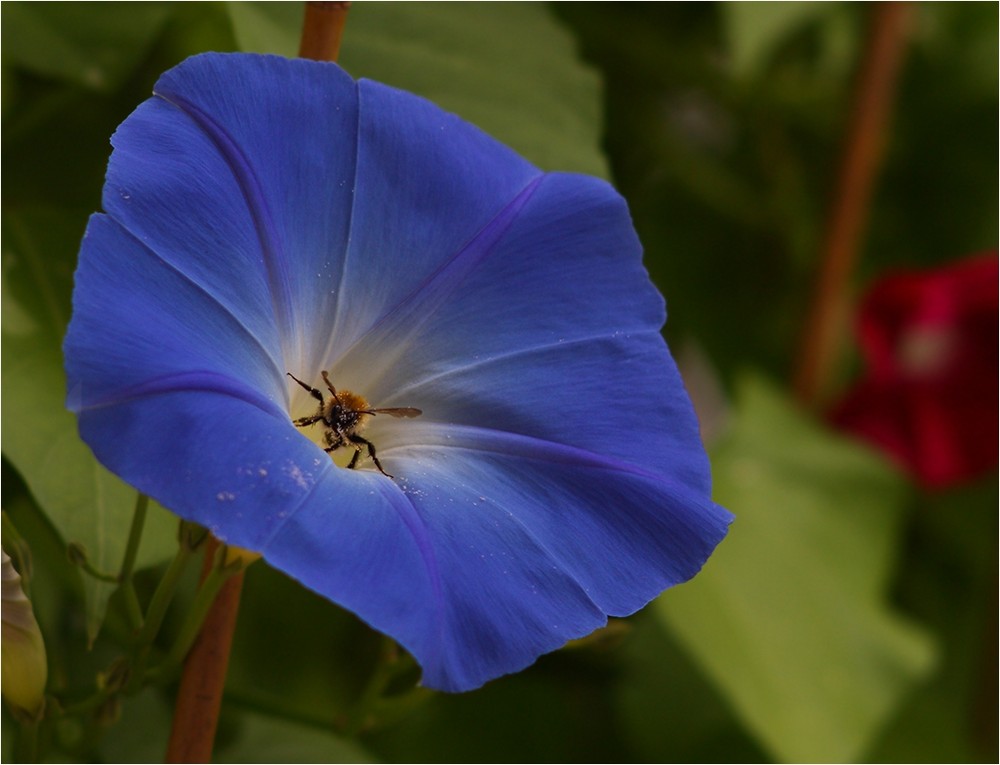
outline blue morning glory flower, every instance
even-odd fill
[[[399,641],[422,664],[424,685],[451,691],[472,689],[646,604],[666,588],[693,577],[726,532],[731,516],[711,501],[709,468],[689,401],[660,332],[665,303],[648,279],[625,203],[605,182],[576,174],[543,173],[480,130],[418,97],[348,75],[333,64],[251,55],[205,54],[169,70],[113,137],[101,214],[92,216],[82,244],[65,351],[71,409],[78,413],[81,435],[105,466],[182,517],[203,524],[228,543],[262,553],[267,561]]]

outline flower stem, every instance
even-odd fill
[[[138,549],[144,526],[148,508],[148,497],[140,492],[137,496],[131,527],[119,576],[120,586],[125,601],[126,611],[132,628],[138,630],[143,624],[142,611],[135,588],[132,575],[134,571]]]
[[[168,668],[187,653],[176,704],[173,725],[166,755],[166,763],[210,762],[211,758],[243,580],[242,569],[235,573],[225,563],[224,549],[214,538],[210,538],[206,551],[201,585],[195,604],[166,663]]]
[[[36,720],[22,723],[21,730],[21,739],[19,743],[21,762],[40,762],[39,753],[39,732],[40,722]]]
[[[83,572],[97,580],[111,584],[120,584],[120,576],[116,573],[107,573],[96,568],[89,560],[86,549],[82,545],[72,542],[67,545],[67,555],[71,563],[79,567]]]
[[[188,654],[199,635],[210,611],[230,573],[214,564],[202,581],[192,608],[187,615],[179,633],[165,661],[165,670],[175,666],[179,666]]]
[[[911,6],[904,2],[880,2],[872,5],[871,28],[855,91],[833,200],[830,206],[817,283],[802,337],[793,382],[795,396],[808,407],[819,404],[823,386],[836,360],[842,320],[848,303],[846,294],[850,274],[857,259],[858,244],[865,224],[875,179],[883,152],[884,136],[889,117],[892,98],[901,64]]]
[[[351,2],[328,2],[310,1],[305,3],[306,8],[299,53],[300,57],[316,60],[333,62],[338,58],[341,40],[349,8]]]
[[[433,694],[430,689],[414,686],[410,690],[387,697],[385,693],[392,682],[405,673],[414,670],[416,665],[411,656],[400,649],[390,637],[383,637],[377,664],[361,696],[345,718],[337,723],[344,735],[356,737],[392,720],[400,718]]]
[[[128,692],[136,692],[147,679],[146,669],[155,639],[166,615],[170,602],[193,554],[195,547],[184,537],[190,533],[189,525],[182,522],[180,546],[155,591],[148,607],[144,621],[136,639],[136,652],[132,674],[128,686]]]
[[[156,589],[150,602],[144,623],[137,642],[141,645],[151,645],[159,630],[180,579],[192,554],[190,550],[182,546],[178,551]]]

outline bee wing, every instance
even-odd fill
[[[379,408],[368,410],[371,414],[387,414],[393,417],[400,418],[412,418],[422,415],[422,410],[410,407],[400,407],[398,408]]]

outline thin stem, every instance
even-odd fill
[[[27,762],[39,762],[39,733],[40,721],[23,722],[21,728],[22,738],[19,744],[21,749],[22,761]]]
[[[351,2],[328,2],[310,1],[305,3],[305,15],[299,52],[299,57],[322,61],[337,61],[344,27]]]
[[[77,543],[69,543],[67,546],[67,555],[71,563],[77,566],[90,576],[101,581],[113,584],[119,584],[121,580],[118,573],[113,574],[98,570],[89,560],[87,553],[84,547]]]
[[[146,670],[153,643],[164,620],[169,605],[190,560],[207,534],[205,530],[186,522],[181,522],[178,551],[165,572],[152,598],[144,620],[140,617],[141,627],[134,636],[133,654],[130,659],[120,658],[105,672],[103,681],[99,681],[96,691],[86,698],[65,706],[58,707],[60,716],[77,716],[96,710],[118,693],[132,694],[141,689],[146,681],[152,679]],[[123,565],[122,571],[127,573],[134,562],[134,556],[126,555],[126,561]]]
[[[343,734],[354,737],[371,730],[389,720],[397,719],[430,697],[433,692],[426,688],[414,686],[409,691],[387,697],[385,691],[395,679],[415,668],[415,663],[410,655],[402,651],[392,639],[384,636],[376,666],[361,696],[340,725]]]
[[[124,556],[120,575],[123,581],[130,579],[134,571],[137,554],[147,514],[149,500],[146,495],[139,493],[136,500],[132,522]]]
[[[871,29],[856,88],[834,196],[830,209],[815,292],[801,342],[792,387],[798,399],[808,406],[817,406],[825,383],[836,360],[843,319],[846,312],[848,281],[857,259],[858,245],[865,225],[873,187],[883,152],[884,136],[889,118],[892,99],[903,56],[910,5],[904,2],[880,2],[872,5]]]
[[[140,631],[136,639],[137,649],[132,675],[127,688],[128,694],[137,691],[147,679],[146,669],[152,649],[153,643],[161,627],[178,585],[193,555],[193,549],[182,541],[178,550],[153,595]]]
[[[231,574],[218,566],[213,566],[202,582],[191,609],[188,613],[177,637],[164,663],[166,668],[180,665],[191,649],[222,587]]]
[[[137,641],[141,645],[151,644],[155,638],[161,626],[178,584],[192,555],[191,551],[182,546],[176,554],[156,589],[150,602],[142,628]]]
[[[385,689],[395,674],[394,666],[399,650],[392,640],[383,636],[376,665],[361,696],[352,710],[344,732],[348,735],[354,737],[373,724],[375,708]]]
[[[81,700],[74,703],[62,706],[57,715],[59,717],[77,717],[94,710],[107,700],[116,690],[105,688],[100,688],[89,696]]]
[[[166,663],[168,669],[185,654],[190,634],[197,635],[185,661],[166,758],[166,762],[209,762],[211,758],[243,580],[243,570],[234,573],[234,568],[225,565],[225,550],[214,538],[210,538],[203,571],[202,585],[191,613]]]
[[[121,586],[122,596],[125,600],[125,615],[128,619],[129,626],[134,630],[142,629],[142,607],[139,603],[139,597],[135,592],[135,586],[130,578],[127,583],[123,582]]]
[[[119,576],[122,593],[125,600],[126,610],[131,626],[135,629],[140,629],[143,623],[142,611],[135,588],[133,580],[133,574],[139,546],[147,514],[149,500],[146,495],[139,493],[137,497],[131,527]]]

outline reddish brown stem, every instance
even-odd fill
[[[871,28],[854,95],[835,191],[829,212],[816,289],[804,329],[793,381],[794,392],[800,401],[808,406],[817,405],[836,359],[843,319],[846,314],[848,281],[857,259],[858,246],[867,216],[873,187],[883,152],[884,136],[889,119],[893,95],[904,51],[907,25],[911,9],[906,2],[880,2],[872,5]]]
[[[223,584],[185,661],[176,703],[172,729],[165,760],[169,763],[208,763],[211,758],[223,693],[233,635],[235,628],[244,575],[242,571],[229,577]],[[214,565],[215,553],[220,544],[211,536],[206,544],[205,559],[202,574],[202,583]]]
[[[338,58],[341,40],[349,8],[351,2],[330,2],[310,1],[305,4],[306,8],[299,53],[300,57],[309,59],[334,62]]]

